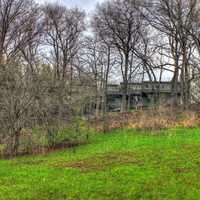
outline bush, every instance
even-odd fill
[[[18,152],[19,155],[30,154],[46,153],[47,152],[54,149],[72,147],[81,144],[86,143],[90,132],[87,127],[88,127],[86,123],[83,119],[79,118],[74,118],[70,123],[66,124],[61,123],[56,125],[41,126],[35,127],[31,129],[22,129],[20,136],[20,142]],[[6,138],[1,146],[0,144],[0,155],[4,156],[8,156],[11,155],[10,146],[11,148],[11,138],[7,138],[7,140]]]

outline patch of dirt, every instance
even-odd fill
[[[134,153],[130,152],[117,152],[119,153],[109,152],[111,153],[99,154],[95,156],[75,162],[65,164],[61,166],[61,165],[58,166],[64,167],[78,169],[84,172],[90,171],[94,170],[99,171],[105,170],[111,167],[122,165],[133,164],[141,165],[142,163],[136,157]]]
[[[174,172],[179,174],[180,173],[186,173],[191,171],[193,169],[189,168],[185,168],[181,167],[183,168],[177,167],[174,171]]]
[[[36,160],[32,159],[34,160],[25,160],[21,161],[23,160],[16,161],[12,161],[11,164],[14,165],[18,164],[33,165],[40,165],[45,163],[47,161],[43,160]]]

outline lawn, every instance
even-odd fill
[[[0,200],[176,200],[200,200],[200,129],[174,129],[160,132],[150,133],[138,132],[134,130],[117,130],[107,134],[91,135],[88,144],[71,149],[53,152],[47,155],[33,156],[28,156],[7,160],[0,160]]]

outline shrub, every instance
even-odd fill
[[[18,152],[19,155],[28,154],[32,154],[45,153],[51,150],[59,148],[64,148],[71,147],[75,146],[79,144],[86,143],[90,132],[86,123],[83,119],[79,118],[74,118],[70,123],[66,124],[60,123],[60,124],[44,126],[38,126],[31,129],[22,129],[20,135],[20,140]],[[12,154],[10,148],[11,144],[11,140],[10,138],[6,138],[0,146],[0,155],[6,156],[10,156]]]

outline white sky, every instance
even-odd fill
[[[102,2],[105,0],[37,0],[35,1],[39,3],[52,2],[50,3],[54,2],[58,2],[57,3],[66,5],[68,7],[76,7],[76,6],[80,8],[86,10],[84,11],[88,12],[92,11],[95,7],[95,6],[98,2]]]

